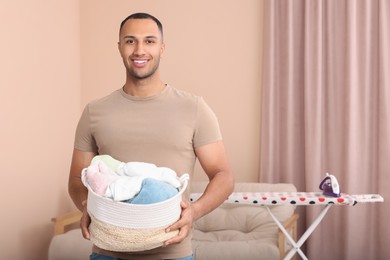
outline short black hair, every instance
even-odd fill
[[[161,22],[155,17],[154,16],[147,13],[135,13],[130,15],[123,20],[120,25],[120,29],[119,32],[120,32],[125,23],[130,19],[150,19],[154,21],[156,23],[161,34],[163,37],[163,26]]]

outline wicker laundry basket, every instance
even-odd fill
[[[91,241],[99,248],[112,251],[123,252],[134,252],[148,250],[162,246],[163,242],[177,235],[179,231],[165,232],[166,228],[175,222],[180,218],[182,194],[187,188],[189,178],[189,174],[185,174],[180,177],[181,186],[178,193],[173,197],[164,201],[152,204],[132,204],[121,202],[117,202],[97,194],[83,181],[88,189],[88,198],[87,209],[91,219],[91,223],[89,229],[91,236]]]

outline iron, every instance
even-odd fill
[[[326,173],[326,177],[322,180],[319,186],[320,190],[323,190],[323,195],[328,196],[336,197],[340,197],[341,195],[340,188],[337,180],[335,176],[328,173]]]

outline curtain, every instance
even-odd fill
[[[320,224],[304,245],[309,259],[390,259],[390,102],[390,0],[296,0],[292,1],[264,0],[264,37],[260,182],[293,182],[299,191],[319,191],[319,184],[327,172],[336,176],[342,192],[350,194],[380,194],[386,199],[384,203],[361,203],[354,206],[333,206]],[[321,210],[320,206],[301,207],[297,209],[300,216],[300,233],[309,226]]]

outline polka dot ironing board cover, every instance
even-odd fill
[[[341,192],[340,197],[325,196],[322,192],[238,192],[231,194],[225,203],[252,204],[255,205],[283,205],[287,204],[294,205],[325,205],[329,204],[340,205],[354,205],[359,202],[383,202],[383,198],[378,194],[372,194],[350,195]],[[193,201],[197,200],[203,193],[192,193],[189,200]]]

